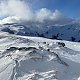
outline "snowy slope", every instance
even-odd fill
[[[10,34],[4,32],[0,32],[0,80],[80,80],[80,43],[75,43],[67,41],[58,40],[54,40],[38,37],[21,36]],[[77,50],[76,48],[77,46]]]

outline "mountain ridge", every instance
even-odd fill
[[[57,24],[57,25],[53,23],[55,21],[51,22],[47,22],[49,23],[45,22],[41,23],[42,22],[36,22],[28,21],[27,22],[25,21],[16,22],[15,20],[15,23],[10,23],[12,22],[3,24],[0,25],[0,31],[8,32],[8,33],[20,35],[25,36],[35,36],[48,38],[62,40],[60,39],[64,40],[75,41],[80,42],[80,36],[79,38],[80,32],[80,22],[78,21],[71,21],[70,23],[64,24],[63,25]]]

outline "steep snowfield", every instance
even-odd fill
[[[66,41],[58,40],[54,40],[38,37],[21,36],[10,34],[4,32],[0,32],[0,80],[80,80],[80,43]]]

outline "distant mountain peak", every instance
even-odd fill
[[[20,21],[20,18],[15,16],[10,16],[12,17],[3,18],[5,19],[0,20],[0,24],[13,23]]]

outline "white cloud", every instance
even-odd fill
[[[60,24],[60,25],[69,23],[73,21],[73,20],[64,16],[59,10],[55,10],[54,12],[49,10],[45,8],[44,8],[40,9],[40,10],[36,12],[36,20],[40,22],[46,22],[46,24]]]
[[[6,0],[5,2],[5,0],[1,2],[0,5],[0,16],[4,17],[7,16],[9,16],[7,18],[2,20],[3,23],[8,22],[20,21],[19,20],[19,19],[23,20],[32,21],[36,21],[43,22],[47,20],[54,21],[59,21],[60,19],[60,23],[62,19],[63,21],[65,18],[65,22],[69,20],[63,16],[58,10],[53,11],[55,12],[49,10],[45,8],[43,8],[39,10],[37,10],[37,11],[33,13],[32,9],[30,7],[26,1],[26,3],[22,0]],[[1,20],[0,22],[1,24]]]
[[[30,8],[26,2],[26,5],[24,1],[16,0],[8,0],[6,1],[2,1],[0,5],[0,16],[15,16],[25,19],[30,20],[28,19],[32,19],[32,13]]]
[[[40,9],[39,11],[37,11],[36,15],[36,19],[40,21],[41,22],[45,21],[46,20],[54,20],[52,21],[58,20],[62,18],[64,18],[64,16],[57,10],[56,10],[53,12],[45,8]]]
[[[43,22],[45,20],[51,18],[49,17],[53,15],[52,14],[51,11],[45,8],[44,8],[40,9],[40,10],[36,12],[36,19],[40,21],[41,22]]]

